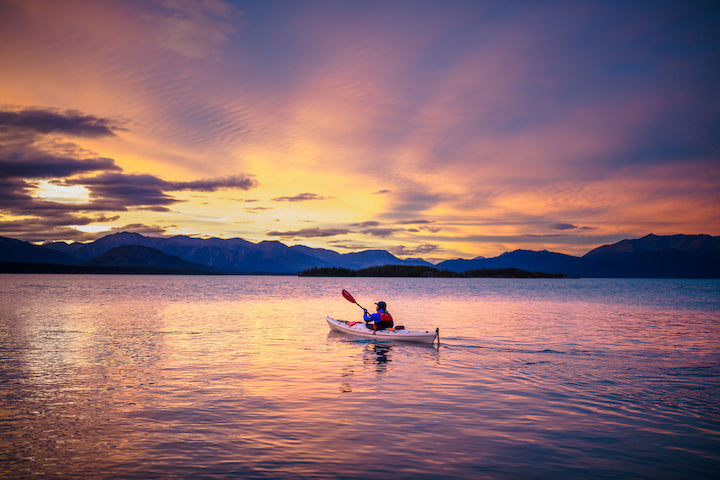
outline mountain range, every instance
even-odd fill
[[[579,257],[546,251],[518,250],[504,253],[494,258],[479,257],[471,260],[451,260],[439,263],[435,267],[458,272],[476,269],[510,268],[551,273],[562,273],[576,277],[594,277],[598,278],[621,277],[648,278],[720,278],[720,237],[707,235],[682,235],[660,236],[651,234],[639,239],[623,240],[615,244],[598,247]]]
[[[229,239],[203,239],[185,236],[163,237],[147,237],[136,233],[124,232],[106,236],[90,243],[73,243],[57,242],[40,245],[0,236],[0,263],[6,264],[4,271],[23,271],[21,264],[35,264],[33,271],[38,271],[37,264],[73,266],[77,269],[120,268],[142,268],[156,271],[206,273],[242,273],[295,274],[314,267],[337,267],[357,270],[374,266],[393,265],[432,266],[423,259],[400,259],[385,250],[369,250],[355,253],[341,254],[332,250],[313,248],[300,245],[288,246],[276,241],[264,241],[256,244],[239,238]],[[480,269],[514,268],[549,273],[562,273],[577,277],[649,277],[672,278],[720,278],[720,237],[705,235],[683,235],[659,236],[651,234],[639,239],[623,240],[615,244],[601,246],[580,257],[546,251],[516,250],[491,258],[458,259],[440,262],[434,267],[456,272]],[[15,267],[7,267],[11,262]]]
[[[327,267],[340,266],[352,269],[359,269],[381,265],[432,265],[421,259],[402,260],[383,250],[369,250],[355,253],[341,254],[327,249],[316,249],[300,245],[289,247],[277,241],[264,241],[257,244],[238,238],[224,240],[216,238],[202,239],[185,236],[163,237],[148,237],[135,233],[123,232],[106,236],[88,244],[58,242],[35,245],[15,239],[0,237],[0,263],[38,263],[86,266],[139,267],[166,268],[172,270],[194,270],[200,272],[294,274],[313,267]]]

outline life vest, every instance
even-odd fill
[[[385,311],[380,311],[378,312],[380,319],[381,322],[385,322],[392,323],[393,319],[389,312]]]
[[[383,324],[382,328],[391,328],[394,324],[392,317],[387,311],[378,311],[377,314],[379,320],[374,322],[375,314],[368,318],[366,316],[366,322],[373,320],[372,323],[367,323],[368,328],[375,330],[378,330],[379,325]]]

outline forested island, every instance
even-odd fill
[[[534,272],[513,268],[480,269],[457,272],[425,266],[386,265],[365,268],[357,270],[338,267],[314,267],[301,272],[298,276],[315,277],[411,277],[456,278],[572,278],[562,273],[552,273]]]

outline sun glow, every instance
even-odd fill
[[[73,227],[80,231],[88,233],[92,233],[109,232],[111,229],[111,227],[104,225],[82,225],[78,226]]]
[[[44,180],[37,183],[37,187],[33,193],[33,197],[43,200],[53,202],[69,204],[83,204],[89,202],[89,192],[87,188],[81,185],[73,186],[65,186],[56,184],[49,181]]]

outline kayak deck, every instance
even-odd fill
[[[359,337],[377,340],[410,341],[412,342],[433,343],[438,336],[438,331],[432,332],[421,332],[406,330],[372,330],[367,327],[364,322],[352,322],[326,317],[329,326],[332,331],[340,332]]]

